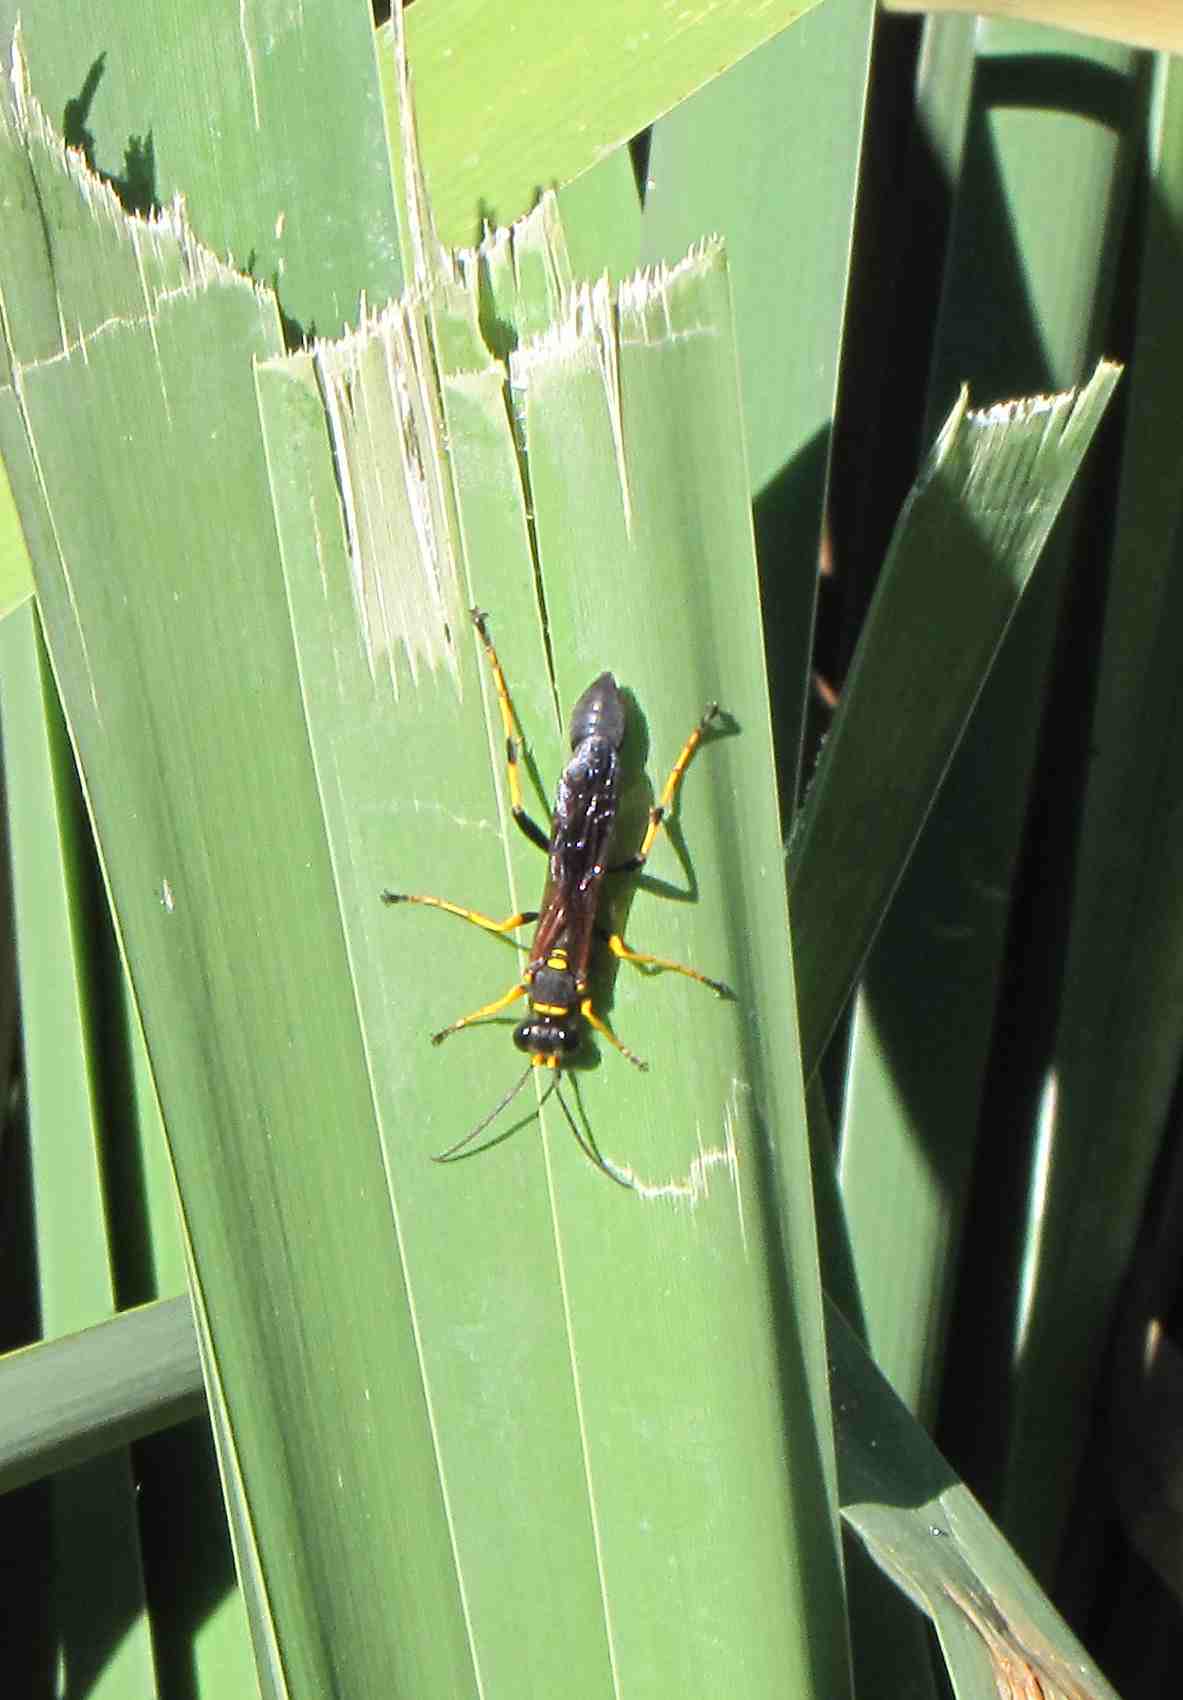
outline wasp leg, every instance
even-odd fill
[[[529,840],[546,853],[550,847],[550,836],[533,819],[524,808],[518,766],[518,755],[522,739],[503,672],[489,633],[486,613],[474,607],[470,613],[482,642],[497,691],[505,738],[505,749],[513,817],[518,827]]]
[[[537,921],[539,912],[518,912],[500,921],[495,920],[467,907],[434,896],[396,893],[385,889],[380,895],[385,904],[412,903],[435,908],[454,915],[485,930],[498,934],[506,934],[517,927]]]
[[[648,953],[636,952],[626,945],[618,932],[603,935],[610,951],[621,960],[645,967],[675,972],[703,984],[722,997],[731,999],[734,995],[726,984],[707,976],[687,965]]]
[[[581,1000],[580,1013],[592,1028],[605,1039],[636,1067],[643,1071],[648,1071],[648,1064],[625,1045],[595,1011],[590,996]]]
[[[657,834],[672,807],[684,775],[700,744],[706,731],[719,714],[719,704],[713,703],[708,705],[702,717],[687,739],[668,777],[658,802],[650,809],[647,828],[639,850],[633,857],[611,867],[608,871],[614,873],[639,871],[645,864]]]
[[[510,988],[504,995],[481,1007],[432,1035],[431,1042],[435,1045],[439,1045],[451,1034],[499,1013],[525,995],[530,981],[523,979]]]

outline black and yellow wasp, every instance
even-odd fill
[[[471,610],[495,682],[504,731],[512,814],[522,833],[548,856],[548,870],[540,910],[518,912],[500,921],[437,896],[382,891],[384,903],[411,903],[443,910],[494,934],[506,935],[526,924],[537,923],[524,971],[507,992],[431,1036],[437,1045],[454,1032],[493,1017],[524,997],[529,1014],[513,1029],[514,1044],[531,1058],[526,1070],[499,1102],[463,1139],[435,1158],[449,1162],[480,1136],[523,1087],[536,1067],[554,1074],[542,1102],[558,1089],[563,1063],[581,1049],[587,1025],[641,1070],[648,1067],[616,1035],[596,1011],[588,987],[593,944],[599,938],[617,959],[679,973],[727,997],[729,988],[686,965],[629,949],[618,931],[597,924],[604,877],[641,870],[689,764],[719,710],[712,703],[689,735],[650,814],[639,851],[615,864],[608,861],[617,813],[620,782],[620,752],[626,729],[625,702],[611,672],[604,672],[587,687],[573,707],[569,729],[571,755],[559,779],[550,832],[544,831],[524,808],[518,766],[521,736],[500,662],[490,637],[486,613]],[[557,1098],[576,1141],[591,1161],[611,1178],[622,1181],[579,1130],[560,1091]]]

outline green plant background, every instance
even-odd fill
[[[963,1476],[1089,1642],[1109,1479],[1088,1447],[1116,1305],[1134,1256],[1178,1066],[1173,775],[1175,467],[1170,433],[1179,120],[1175,68],[1050,32],[984,24],[879,25],[864,0],[717,7],[690,25],[654,3],[561,19],[559,8],[419,0],[405,20],[424,181],[441,241],[462,244],[558,190],[513,237],[488,244],[474,292],[424,228],[393,41],[353,4],[301,12],[162,5],[26,19],[3,184],[3,527],[0,691],[14,917],[3,1029],[11,1063],[7,1342],[55,1341],[60,1357],[5,1360],[5,1550],[30,1556],[12,1582],[21,1691],[140,1693],[826,1693],[887,1693],[936,1691],[904,1594],[931,1616],[957,1693],[991,1693],[1000,1664],[1108,1692],[957,1476]],[[623,968],[597,994],[648,1075],[608,1052],[576,1075],[576,1104],[634,1196],[596,1177],[553,1115],[453,1169],[427,1162],[498,1100],[515,1064],[499,1028],[427,1048],[425,1034],[511,983],[512,950],[426,912],[381,910],[382,885],[438,891],[496,914],[536,900],[540,859],[507,831],[498,719],[465,608],[489,607],[545,808],[569,702],[608,663],[632,693],[626,816],[633,824],[706,700],[728,712],[693,764],[674,826],[624,910],[633,942],[727,977],[737,1001]],[[990,671],[991,660],[1113,385],[1103,374],[1079,410],[973,427],[887,549],[891,523],[963,381],[977,404],[1082,383],[1102,352],[1131,357],[1125,420],[1074,492]],[[883,557],[889,565],[817,774],[811,656],[837,681]],[[28,97],[132,210],[187,206],[133,241],[114,200],[63,166]],[[820,1303],[820,1279],[956,1468],[931,1453]],[[95,1332],[114,1312],[176,1296],[194,1278],[197,1328],[154,1306],[125,1337]],[[564,297],[569,282],[667,265],[630,298]],[[337,349],[285,352],[356,325],[417,273],[415,298]],[[838,1553],[837,1512],[902,1591]],[[200,1352],[219,1460],[193,1387]],[[26,603],[32,556],[49,646]],[[372,563],[429,562],[412,584]]]

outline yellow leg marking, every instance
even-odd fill
[[[643,1071],[647,1071],[649,1065],[625,1046],[595,1011],[590,996],[583,999],[580,1005],[580,1013],[593,1029],[613,1046],[628,1060]]]
[[[641,865],[647,858],[658,831],[672,806],[684,775],[707,729],[719,713],[718,704],[710,704],[697,725],[687,739],[668,777],[658,802],[650,811],[647,829],[636,859],[636,866]]]
[[[413,894],[405,894],[383,891],[382,899],[386,904],[411,903],[438,909],[453,915],[493,933],[504,934],[537,918],[535,912],[518,912],[498,922],[477,911],[434,896]]]
[[[621,960],[648,967],[675,972],[707,986],[723,997],[731,997],[730,989],[723,983],[707,976],[687,965],[651,954],[634,951],[627,946],[619,934],[613,933],[607,939],[608,948]]]
[[[529,982],[524,980],[517,983],[501,997],[478,1009],[432,1035],[432,1043],[437,1046],[449,1035],[464,1028],[500,1013],[527,993]]]
[[[519,820],[526,816],[518,770],[518,751],[523,740],[520,727],[517,722],[503,671],[489,633],[486,614],[475,608],[470,612],[481,640],[496,687],[506,744],[506,756],[512,811]]]

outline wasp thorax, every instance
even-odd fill
[[[537,1014],[537,1006],[548,1006],[548,1012],[553,1014],[556,1008],[561,1015],[565,1015],[577,1001],[577,983],[569,969],[549,966],[540,966],[532,974],[530,984],[530,1004]]]

